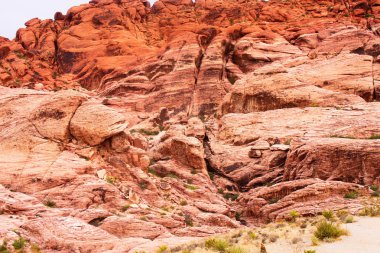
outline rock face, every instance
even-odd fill
[[[70,9],[66,14],[56,13],[54,20],[31,19],[18,31],[15,40],[0,39],[0,237],[12,242],[20,237],[27,239],[26,251],[35,243],[45,252],[155,252],[163,243],[171,246],[265,221],[289,219],[289,212],[295,210],[302,215],[316,215],[327,209],[359,212],[370,193],[368,185],[380,186],[380,118],[380,5],[379,1],[297,1],[272,1],[159,0],[152,6],[145,0],[96,0]],[[354,195],[355,199],[343,198],[347,194]]]

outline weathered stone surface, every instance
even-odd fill
[[[110,137],[123,131],[127,126],[125,119],[122,115],[111,109],[105,106],[91,102],[86,102],[81,105],[76,111],[70,122],[70,130],[73,136],[79,140],[83,141],[90,145],[94,146],[99,144],[109,137]]]
[[[285,180],[292,180],[308,178],[319,178],[325,180],[332,180],[356,183],[367,185],[376,185],[380,183],[378,162],[380,158],[380,142],[376,140],[360,140],[340,138],[315,138],[296,141],[292,145],[292,150],[288,156],[285,168],[284,177]]]

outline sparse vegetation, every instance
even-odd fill
[[[380,134],[373,134],[375,135],[371,135],[368,139],[372,139],[372,140],[376,139],[380,139]]]
[[[314,236],[320,240],[327,240],[336,239],[340,237],[341,236],[346,234],[346,231],[342,229],[337,225],[331,222],[323,221],[317,225],[317,229],[314,234]]]
[[[205,246],[206,248],[215,250],[219,252],[226,252],[227,248],[230,246],[227,240],[219,238],[210,238],[205,241]]]
[[[32,244],[30,249],[31,253],[41,253],[41,251],[38,245],[34,244]]]
[[[106,176],[106,182],[113,185],[116,183],[116,178],[112,176]]]
[[[333,216],[334,218],[334,213],[330,210],[326,210],[322,212],[322,214],[326,220],[332,220]]]
[[[189,226],[193,226],[193,221],[192,217],[188,214],[185,214],[184,217],[185,221],[184,219],[186,225]]]
[[[144,181],[140,182],[139,181],[139,186],[141,190],[146,190],[148,187],[148,183]]]
[[[166,245],[163,245],[159,246],[159,247],[156,251],[156,253],[162,253],[169,252],[169,247]]]
[[[13,246],[15,250],[20,250],[24,249],[24,248],[26,244],[26,240],[22,237],[20,237],[14,241],[12,245]]]
[[[130,206],[131,205],[127,204],[123,206],[122,209],[123,212],[127,211],[130,207]]]
[[[314,250],[305,250],[304,253],[316,253],[316,251]]]
[[[180,203],[181,206],[186,206],[188,204],[186,200],[181,200]]]
[[[349,199],[354,199],[358,198],[358,194],[359,196],[358,192],[354,191],[351,191],[347,193],[344,195],[344,198]]]
[[[255,240],[257,237],[256,233],[252,231],[250,231],[247,233],[249,237],[251,240]]]
[[[56,203],[53,201],[49,199],[48,199],[44,201],[44,205],[51,208],[55,208],[56,207]]]
[[[380,214],[380,206],[366,206],[360,213],[361,216],[368,216],[372,217],[379,216]]]
[[[133,129],[129,132],[133,133],[136,132],[146,135],[155,136],[153,135],[158,135],[160,131],[153,131],[145,129]]]
[[[197,187],[197,186],[189,184],[186,184],[185,187],[190,190],[194,191],[200,188]]]
[[[300,218],[300,213],[298,211],[294,210],[293,210],[289,212],[289,219],[291,222],[295,222],[296,221],[299,216]]]

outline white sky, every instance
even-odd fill
[[[10,39],[14,38],[18,29],[19,28],[24,27],[24,23],[29,20],[36,17],[43,19],[53,18],[55,13],[55,12],[59,11],[65,14],[70,7],[78,5],[89,2],[89,0],[14,0],[8,1],[2,0],[0,11],[0,36],[6,37]],[[149,0],[152,4],[156,0]]]

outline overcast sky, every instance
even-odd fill
[[[55,13],[55,12],[59,11],[65,13],[70,7],[78,5],[89,2],[89,0],[12,0],[10,1],[2,0],[0,11],[0,36],[6,37],[12,39],[15,37],[16,32],[18,28],[24,27],[24,23],[29,20],[35,17],[42,19],[53,18]],[[156,0],[150,0],[151,3]]]

